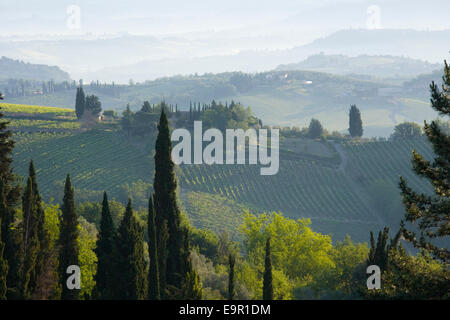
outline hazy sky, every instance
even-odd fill
[[[151,34],[157,36],[165,34],[192,34],[197,36],[213,37],[215,32],[228,33],[230,37],[237,36],[280,36],[279,44],[268,42],[268,46],[283,46],[297,45],[340,29],[353,28],[365,28],[370,15],[376,15],[381,28],[450,29],[450,20],[447,15],[450,10],[450,0],[383,0],[379,1],[353,0],[231,0],[222,1],[210,0],[167,0],[163,1],[135,0],[120,1],[114,0],[1,0],[0,7],[1,35],[22,34],[110,34],[122,32]],[[75,5],[79,10],[80,23],[79,28],[69,28],[66,24],[73,22],[73,14],[66,12],[71,5]],[[376,6],[377,12],[367,13],[369,6]]]
[[[60,66],[76,77],[98,77],[97,71],[109,67],[121,67],[143,61],[178,60],[173,70],[180,70],[179,65],[186,65],[186,59],[207,57],[229,56],[250,51],[263,52],[288,49],[305,44],[343,29],[356,29],[367,28],[433,30],[450,29],[450,0],[248,0],[120,0],[0,0],[0,55],[35,63],[41,63]],[[52,41],[32,42],[15,40],[30,40],[70,38],[91,39],[117,36],[124,33],[148,36],[137,45],[128,37],[122,37],[120,44],[110,45],[104,41],[70,41],[56,46]],[[214,70],[235,70],[236,64],[224,65],[221,59],[209,61]],[[266,69],[287,61],[262,62]],[[413,52],[401,52],[402,55],[414,56]],[[251,63],[246,63],[244,71],[249,71]],[[429,59],[425,54],[418,57]],[[201,62],[206,71],[206,62]],[[85,53],[73,56],[79,51]],[[118,80],[114,74],[113,80]]]

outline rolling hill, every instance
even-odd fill
[[[404,121],[412,121],[420,123],[425,119],[430,120],[435,118],[437,114],[429,109],[427,85],[420,88],[385,83],[371,80],[364,80],[351,77],[311,71],[272,71],[254,74],[248,74],[236,72],[198,75],[169,77],[132,85],[93,84],[84,86],[85,93],[98,95],[104,109],[124,110],[128,103],[133,111],[141,108],[143,101],[148,100],[152,103],[157,103],[164,99],[168,103],[178,105],[181,110],[189,109],[189,101],[196,101],[209,104],[213,98],[224,102],[234,100],[251,107],[254,114],[268,125],[294,126],[306,127],[312,117],[319,119],[328,130],[346,132],[348,124],[347,114],[350,104],[356,104],[361,111],[365,129],[364,133],[366,137],[390,135],[394,126]],[[60,106],[73,109],[75,98],[75,88],[53,93],[11,98],[9,102],[21,104]]]
[[[260,176],[258,166],[250,165],[223,166],[217,165],[182,165],[177,168],[181,199],[189,217],[195,225],[215,230],[229,230],[233,236],[240,223],[243,211],[248,208],[251,212],[280,211],[291,218],[310,217],[314,228],[321,232],[333,234],[335,239],[342,239],[348,233],[357,241],[366,241],[369,230],[376,230],[387,224],[395,227],[403,213],[399,192],[396,186],[399,175],[406,177],[413,187],[423,191],[428,191],[426,184],[412,172],[410,161],[412,149],[416,149],[428,158],[433,157],[429,143],[422,139],[398,141],[370,140],[340,142],[290,138],[282,141],[280,148],[280,172],[273,176]],[[135,205],[145,207],[153,178],[154,134],[142,139],[130,138],[123,134],[115,123],[102,123],[88,130],[77,127],[73,113],[61,118],[60,113],[67,113],[66,109],[59,109],[59,113],[52,109],[15,105],[1,104],[10,120],[16,142],[13,159],[15,170],[22,176],[26,175],[28,163],[32,158],[36,165],[40,189],[46,201],[61,199],[65,175],[70,172],[76,192],[77,201],[100,201],[103,191],[108,191],[110,197],[122,202],[131,196]],[[38,118],[30,122],[20,123],[24,116],[24,110],[34,110],[28,115],[47,114],[47,119]]]
[[[300,70],[315,71],[341,75],[351,75],[369,78],[393,78],[408,79],[418,75],[431,73],[431,72],[442,68],[441,64],[432,64],[425,61],[403,57],[386,55],[360,55],[353,57],[346,56],[341,54],[331,55],[322,54],[313,55],[300,62],[277,66],[276,70],[286,71],[295,70]]]
[[[48,81],[52,80],[56,82],[69,81],[71,80],[69,74],[56,66],[50,66],[42,64],[38,64],[26,63],[22,61],[12,59],[2,56],[0,59],[0,80],[14,79],[31,80],[44,81]]]

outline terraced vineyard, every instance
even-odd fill
[[[344,143],[344,149],[348,157],[347,175],[365,187],[378,180],[382,180],[397,186],[400,175],[407,179],[408,183],[413,189],[424,192],[432,191],[426,180],[421,178],[414,173],[412,169],[411,158],[413,149],[429,160],[433,160],[433,153],[429,142],[424,138],[419,138],[415,139],[408,139],[397,141],[374,141],[361,143],[351,141]]]
[[[260,176],[259,166],[243,165],[230,166],[222,165],[182,165],[183,174],[180,178],[181,187],[191,190],[219,194],[240,203],[248,203],[262,210],[281,211],[294,217],[311,217],[316,219],[366,221],[376,221],[376,217],[371,214],[369,208],[362,202],[344,174],[338,171],[307,160],[300,160],[296,161],[282,160],[278,174],[271,176]]]
[[[153,161],[149,153],[140,150],[129,143],[124,136],[114,131],[102,130],[91,130],[86,132],[81,132],[74,134],[69,132],[61,133],[15,133],[14,138],[16,145],[14,152],[14,167],[19,174],[25,177],[30,159],[34,160],[37,170],[41,191],[46,199],[52,197],[59,199],[59,191],[67,173],[71,174],[72,180],[76,189],[83,189],[100,193],[106,190],[114,197],[118,197],[125,184],[129,185],[140,180],[150,182],[153,174]]]

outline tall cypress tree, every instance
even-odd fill
[[[123,219],[119,227],[116,239],[116,255],[115,266],[117,279],[115,286],[116,287],[115,298],[123,300],[141,300],[147,298],[147,288],[146,265],[144,258],[143,237],[143,227],[137,222],[132,210],[131,199],[129,199]]]
[[[230,254],[229,257],[229,270],[228,289],[228,298],[229,300],[233,300],[235,291],[234,289],[235,285],[234,281],[235,267],[235,258],[234,254]]]
[[[156,215],[156,225],[157,239],[160,245],[163,240],[164,221],[167,221],[168,238],[166,247],[157,246],[166,252],[159,251],[159,269],[160,275],[165,282],[166,286],[181,289],[185,277],[183,261],[183,231],[181,225],[180,211],[176,201],[176,190],[177,184],[174,169],[174,164],[171,158],[171,153],[172,147],[168,122],[165,109],[164,101],[161,105],[162,109],[160,119],[158,126],[158,135],[156,140],[155,151],[154,203]],[[165,287],[161,287],[161,291],[165,292]]]
[[[21,280],[20,287],[20,295],[22,299],[30,299],[35,287],[34,277],[36,269],[36,262],[39,251],[38,228],[37,229],[38,223],[36,215],[36,211],[31,177],[28,177],[27,184],[22,199],[22,205],[23,219],[22,223],[23,239],[23,255],[24,253],[22,271],[20,276]]]
[[[450,137],[442,130],[437,122],[433,121],[429,125],[425,120],[424,131],[429,141],[432,145],[436,157],[433,162],[428,161],[414,150],[412,160],[414,171],[420,176],[424,177],[430,181],[434,189],[434,196],[418,193],[409,188],[405,179],[401,178],[399,184],[401,191],[404,205],[406,209],[405,220],[409,222],[418,224],[420,236],[416,235],[416,231],[408,230],[402,221],[403,236],[417,248],[429,250],[435,258],[449,265],[450,255],[450,251],[443,246],[440,246],[434,241],[440,238],[444,239],[450,235],[449,221],[450,203],[450,184],[449,180],[450,174]],[[445,60],[442,92],[434,82],[430,85],[431,95],[431,106],[434,110],[438,111],[440,115],[449,117],[450,113],[450,68]]]
[[[363,129],[360,110],[355,106],[357,105],[351,105],[349,113],[349,132],[352,137],[361,137],[363,134]]]
[[[273,294],[272,273],[271,253],[270,246],[270,237],[269,237],[266,242],[265,259],[265,266],[263,282],[263,300],[273,300]]]
[[[74,196],[74,190],[72,186],[69,173],[66,178],[63,201],[61,208],[62,213],[62,217],[60,225],[60,231],[59,242],[60,246],[59,257],[59,280],[62,288],[61,299],[66,300],[78,300],[80,290],[76,289],[68,289],[66,282],[69,276],[66,272],[68,267],[72,265],[76,265],[79,266],[79,248],[78,239],[79,235],[78,224],[78,219],[76,211]]]
[[[151,300],[160,300],[160,287],[159,270],[158,259],[157,244],[155,218],[155,212],[153,202],[153,196],[150,196],[149,202],[148,223],[148,232],[149,242],[148,246],[150,262],[149,267],[149,274],[148,281],[149,279],[148,288],[148,298]]]
[[[114,280],[116,275],[114,273],[114,251],[115,231],[112,217],[110,211],[106,191],[103,197],[100,227],[100,231],[98,235],[97,243],[95,251],[98,258],[97,268],[97,272],[95,276],[96,285],[95,290],[95,294],[98,299],[114,299],[114,288],[115,284]]]
[[[85,95],[82,87],[81,86],[77,88],[76,100],[75,105],[75,110],[77,118],[80,119],[82,116],[84,112],[85,108]]]
[[[30,161],[29,170],[29,176],[31,179],[33,195],[33,200],[36,223],[37,232],[37,236],[39,244],[39,250],[37,255],[36,260],[34,271],[31,276],[30,283],[36,298],[45,298],[39,295],[36,291],[44,275],[45,266],[49,259],[51,254],[50,249],[50,236],[48,232],[45,227],[45,213],[42,204],[42,198],[39,191],[37,182],[37,178],[35,170],[33,161]]]

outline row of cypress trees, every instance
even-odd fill
[[[192,265],[190,255],[189,232],[187,228],[181,225],[181,217],[176,198],[176,180],[173,161],[171,159],[171,144],[169,128],[165,108],[162,108],[156,143],[155,164],[154,193],[149,197],[148,216],[148,238],[149,264],[148,269],[144,258],[144,252],[143,239],[144,231],[137,221],[132,211],[131,200],[129,200],[124,217],[119,227],[115,230],[110,212],[106,192],[103,200],[101,221],[96,251],[98,259],[95,293],[97,299],[201,299],[202,291],[198,276]]]
[[[144,231],[134,215],[130,199],[128,203],[124,216],[118,228],[115,229],[109,207],[106,191],[103,198],[99,235],[95,251],[98,261],[93,298],[100,299],[202,299],[202,290],[199,278],[192,264],[190,257],[189,229],[181,224],[181,217],[176,197],[176,189],[177,185],[171,153],[170,133],[165,108],[162,108],[156,144],[155,163],[154,193],[149,197],[148,218],[148,251],[150,263],[147,267],[144,257]],[[66,283],[70,275],[66,272],[69,265],[79,265],[79,228],[76,210],[74,190],[69,174],[66,178],[63,201],[61,207],[60,232],[56,250],[50,247],[50,236],[45,227],[45,216],[33,161],[30,162],[28,179],[22,194],[22,221],[16,226],[17,214],[15,206],[20,196],[20,190],[14,183],[10,155],[15,144],[10,138],[11,134],[6,128],[7,122],[0,122],[0,154],[2,158],[0,176],[0,299],[27,299],[58,298],[70,300],[78,299],[80,290],[67,288]],[[268,240],[266,251],[266,261],[264,281],[264,299],[271,299],[273,295],[270,256],[270,245]],[[234,298],[234,256],[230,256],[230,299]],[[54,280],[48,284],[49,277]]]
[[[106,192],[103,197],[101,220],[96,249],[98,264],[95,287],[93,297],[99,299],[202,299],[202,290],[198,276],[192,265],[190,257],[189,229],[181,224],[181,217],[176,198],[176,179],[174,171],[174,164],[171,159],[171,144],[169,128],[166,113],[162,108],[156,145],[154,193],[150,196],[148,217],[149,251],[150,262],[148,267],[144,257],[144,230],[133,214],[131,199],[128,203],[123,219],[116,231],[110,212]],[[79,299],[79,289],[70,290],[66,284],[70,275],[66,272],[69,265],[79,265],[79,229],[73,190],[69,174],[66,178],[63,201],[61,208],[60,233],[56,250],[51,250],[49,235],[45,227],[45,216],[39,191],[33,162],[30,162],[29,175],[22,197],[22,219],[20,225],[15,224],[17,213],[15,207],[20,195],[20,189],[14,185],[14,177],[10,165],[12,161],[10,155],[14,146],[10,131],[6,130],[7,122],[0,122],[0,206],[0,299],[35,299],[44,298]],[[51,267],[58,272],[51,275],[55,281],[51,290],[43,289],[41,285],[51,271]]]
[[[102,110],[100,101],[98,97],[94,95],[85,95],[82,85],[77,88],[75,103],[75,112],[77,119],[81,119],[86,110],[94,116],[98,116]]]

